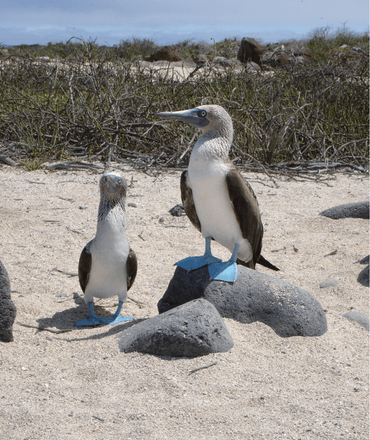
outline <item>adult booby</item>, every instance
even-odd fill
[[[126,201],[127,183],[125,178],[118,173],[111,172],[102,176],[100,180],[100,200],[96,236],[84,248],[80,256],[78,273],[80,285],[84,293],[85,302],[89,305],[90,317],[74,324],[78,326],[85,326],[103,324],[115,324],[119,322],[132,320],[132,318],[120,316],[122,305],[127,299],[127,292],[134,282],[137,271],[137,260],[134,251],[130,249],[126,233]],[[119,296],[119,303],[116,313],[110,318],[97,317],[93,309],[93,297],[104,298],[115,296]]]
[[[253,269],[257,262],[275,270],[279,270],[260,255],[262,244],[263,228],[258,203],[255,195],[249,184],[245,182],[228,157],[233,138],[233,126],[231,117],[220,105],[205,105],[190,110],[158,113],[159,117],[187,122],[201,130],[202,134],[196,143],[191,154],[188,170],[183,172],[181,178],[181,195],[185,211],[192,223],[202,234],[206,241],[205,254],[200,257],[188,257],[175,264],[187,270],[193,270],[208,264],[209,273],[212,279],[228,281],[235,281],[237,277],[237,262]],[[230,260],[226,262],[222,262],[211,254],[211,242],[212,238],[232,252]]]

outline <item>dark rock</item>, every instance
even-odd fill
[[[338,283],[337,282],[335,279],[330,279],[325,281],[324,281],[320,283],[320,288],[334,287],[337,286]]]
[[[359,263],[365,265],[365,264],[369,264],[370,255],[369,255],[365,257],[360,260],[359,259]]]
[[[153,54],[150,55],[146,60],[151,62],[156,61],[167,61],[169,62],[182,61],[182,58],[174,46],[165,46]]]
[[[121,333],[119,345],[121,351],[126,353],[136,351],[162,356],[181,357],[194,357],[219,352],[225,352],[233,348],[233,341],[221,317],[214,306],[204,299],[198,299],[132,326]]]
[[[240,45],[237,55],[238,60],[243,63],[250,61],[252,61],[257,64],[261,66],[261,57],[263,53],[263,49],[258,43],[257,41],[251,38],[243,38]]]
[[[11,301],[10,283],[7,271],[0,260],[0,341],[5,342],[9,342],[13,341],[13,332],[12,334],[13,325],[16,315],[16,308],[12,300]]]
[[[176,217],[185,216],[186,214],[184,208],[182,204],[177,204],[169,210],[169,213],[173,216],[178,216]]]
[[[243,323],[249,323],[260,321],[271,327],[277,334],[283,337],[296,336],[318,336],[324,334],[327,330],[327,323],[325,314],[319,302],[308,292],[282,280],[273,277],[242,266],[238,266],[238,279],[233,283],[210,280],[207,266],[188,272],[178,266],[174,275],[164,295],[158,304],[159,314],[190,301],[196,298],[204,298],[211,302],[223,317],[231,318]]]
[[[369,273],[370,269],[368,264],[359,274],[357,280],[359,283],[366,287],[369,287],[370,283],[369,278]]]
[[[364,328],[369,331],[369,316],[362,312],[351,311],[341,315],[351,321],[354,321],[358,323]]]
[[[346,204],[341,205],[330,208],[321,212],[320,215],[328,217],[333,219],[337,219],[350,217],[355,218],[369,219],[369,201],[362,202],[358,202]]]

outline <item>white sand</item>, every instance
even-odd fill
[[[235,343],[231,352],[190,359],[172,359],[137,353],[125,354],[119,352],[117,336],[127,324],[81,329],[58,335],[14,324],[14,343],[0,343],[0,439],[197,439],[341,439],[368,440],[369,331],[341,316],[349,310],[368,312],[369,289],[357,283],[357,276],[364,267],[355,262],[369,254],[369,221],[359,219],[331,220],[318,215],[322,210],[343,203],[367,200],[369,183],[366,177],[337,174],[324,182],[277,179],[278,189],[266,175],[247,175],[258,197],[265,228],[263,255],[282,269],[278,274],[258,266],[259,270],[281,278],[307,290],[317,298],[327,312],[328,332],[319,338],[281,338],[263,323],[242,324],[229,319],[225,321]],[[76,321],[88,316],[87,306],[74,293],[81,295],[78,279],[53,270],[76,272],[80,253],[84,245],[94,236],[99,198],[98,175],[85,172],[28,172],[4,166],[0,170],[1,199],[0,206],[0,258],[8,270],[19,322],[58,329],[71,328]],[[136,302],[128,301],[121,312],[138,319],[144,319],[158,314],[156,304],[163,294],[174,272],[173,263],[182,257],[203,254],[204,242],[186,217],[174,218],[167,211],[180,201],[179,172],[160,173],[156,178],[135,171],[126,171],[124,176],[135,183],[129,191],[128,202],[136,203],[138,207],[128,207],[128,240],[140,259],[138,275],[128,296],[145,304],[140,308]],[[98,301],[98,313],[113,313],[117,305],[117,298]],[[332,278],[337,280],[338,286],[320,289],[319,283]],[[216,244],[212,247],[217,256],[227,258],[229,253]],[[190,370],[216,362],[215,366],[189,374]],[[336,255],[324,256],[336,250]]]

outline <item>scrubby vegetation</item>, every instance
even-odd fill
[[[290,46],[306,47],[310,52],[310,61],[304,64],[291,63],[273,70],[250,73],[241,68],[215,69],[212,65],[204,67],[180,82],[169,69],[160,74],[137,62],[159,49],[152,41],[135,39],[122,42],[114,47],[99,46],[93,41],[86,42],[74,39],[66,43],[11,47],[0,62],[0,154],[5,154],[30,166],[37,166],[44,161],[68,159],[73,157],[130,160],[138,166],[185,166],[194,140],[194,128],[178,123],[166,124],[155,117],[156,112],[196,107],[203,102],[220,104],[230,112],[234,120],[235,136],[231,156],[237,164],[258,162],[266,167],[286,166],[313,161],[329,164],[345,164],[359,169],[367,166],[369,150],[369,57],[368,36],[357,35],[345,29],[332,34],[327,29],[315,30],[306,42],[284,42],[287,52]],[[176,48],[183,57],[194,57],[200,54],[235,58],[240,42],[234,39],[208,45],[186,41],[177,44]],[[345,59],[330,51],[335,50],[348,51],[354,47],[358,56]],[[48,57],[56,61],[50,62],[36,57]]]

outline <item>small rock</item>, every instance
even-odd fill
[[[335,279],[329,279],[329,280],[321,282],[320,284],[320,288],[334,287],[337,286],[338,283],[337,282]]]
[[[365,201],[363,202],[358,202],[340,205],[330,208],[321,212],[320,215],[328,217],[334,219],[346,218],[350,217],[355,218],[369,219],[369,201]]]
[[[364,328],[368,331],[369,331],[369,316],[362,312],[351,311],[341,315],[351,321],[354,321],[358,323]]]
[[[0,341],[5,342],[9,342],[13,341],[13,325],[16,315],[16,308],[11,298],[10,283],[7,271],[0,260]]]
[[[131,207],[135,208],[138,206],[136,205],[138,204],[132,202],[128,203],[128,206]]]
[[[360,284],[366,287],[369,287],[370,284],[369,279],[369,271],[370,273],[369,265],[367,265],[359,274],[357,280]]]
[[[369,255],[365,257],[360,260],[359,259],[359,263],[365,265],[365,264],[369,264],[369,259],[370,255]]]
[[[177,204],[169,210],[169,213],[173,216],[178,216],[176,217],[185,216],[186,214],[184,208],[182,204]]]
[[[222,317],[231,318],[243,323],[249,323],[260,321],[271,327],[280,337],[301,336],[319,336],[327,332],[327,322],[325,314],[319,302],[308,292],[282,280],[273,277],[239,265],[238,270],[238,278],[233,284],[221,281],[215,281],[210,279],[207,266],[188,272],[182,268],[177,267],[165,293],[158,303],[159,314],[165,312],[175,307],[198,298],[203,298],[211,302],[216,308]]]
[[[130,327],[121,333],[119,344],[120,351],[127,353],[137,351],[161,356],[180,357],[193,357],[205,355],[212,353],[229,351],[233,346],[233,341],[220,315],[212,304],[204,299],[198,299],[146,320]]]

